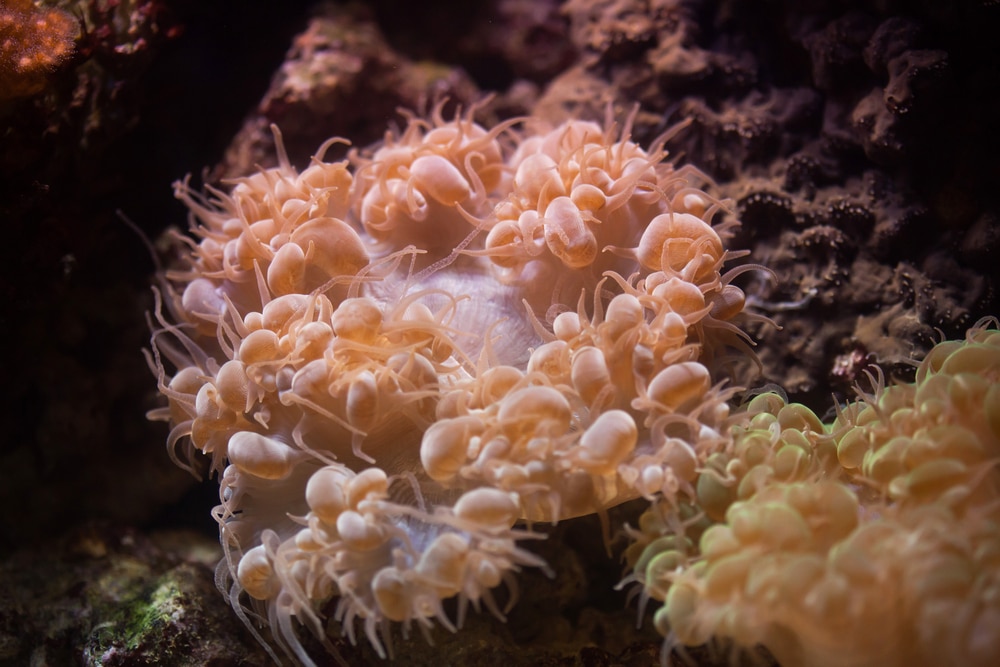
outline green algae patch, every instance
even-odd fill
[[[95,664],[107,665],[120,664],[128,655],[128,661],[163,660],[176,665],[192,647],[192,640],[184,624],[190,616],[186,610],[192,603],[192,594],[197,587],[196,574],[190,565],[182,564],[164,573],[150,585],[148,580],[137,579],[132,582],[135,586],[131,594],[116,607],[108,598],[103,602],[109,604],[108,614],[97,613],[111,619],[94,628],[91,654]]]
[[[151,538],[132,530],[93,524],[53,542],[25,549],[0,562],[0,667],[31,664],[77,664],[102,667],[155,665],[190,666],[210,664],[265,665],[269,659],[230,610],[214,583],[213,567],[220,551],[213,539],[187,532]]]

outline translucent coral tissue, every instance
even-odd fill
[[[167,446],[176,463],[196,471],[200,451],[220,479],[219,526],[232,605],[251,627],[264,618],[281,651],[311,665],[297,635],[303,625],[325,642],[325,618],[334,618],[352,641],[361,633],[384,656],[392,622],[457,629],[469,605],[504,616],[490,592],[524,568],[546,566],[521,543],[543,535],[516,526],[520,520],[552,522],[596,512],[638,496],[681,502],[695,498],[697,472],[712,455],[731,447],[728,394],[715,369],[727,349],[746,349],[739,327],[744,297],[721,267],[733,254],[725,249],[728,228],[712,225],[720,205],[700,190],[698,171],[671,167],[660,139],[645,149],[630,140],[629,129],[580,120],[532,133],[509,122],[485,129],[464,114],[446,121],[437,110],[428,120],[410,116],[405,130],[342,162],[325,162],[325,146],[301,173],[282,155],[279,166],[238,180],[226,191],[193,192],[182,182],[175,191],[192,212],[186,264],[167,273],[151,357],[169,406],[155,414],[173,425]],[[458,596],[458,618],[447,616],[441,601]]]

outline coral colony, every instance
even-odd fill
[[[0,101],[32,95],[42,90],[47,76],[62,61],[70,56],[74,47],[74,42],[80,30],[78,23],[72,14],[58,9],[39,9],[29,0],[0,0]]]
[[[278,142],[280,166],[237,180],[229,191],[175,189],[193,215],[185,265],[164,276],[166,315],[159,313],[151,357],[169,406],[153,415],[172,423],[168,449],[177,464],[197,471],[196,451],[208,456],[220,480],[220,505],[214,510],[225,555],[218,578],[236,611],[254,632],[264,622],[285,654],[312,665],[297,635],[305,625],[336,655],[325,629],[329,614],[352,642],[362,633],[381,656],[391,651],[390,626],[459,628],[469,606],[504,616],[491,591],[504,583],[516,601],[516,571],[547,565],[522,544],[543,537],[535,525],[595,513],[639,497],[652,501],[625,553],[641,602],[662,601],[654,622],[672,647],[727,637],[738,646],[766,645],[782,664],[988,664],[1000,651],[1000,479],[1000,334],[980,324],[964,342],[941,343],[922,363],[914,386],[877,387],[825,425],[808,409],[767,392],[736,409],[725,371],[753,357],[739,324],[752,318],[732,277],[753,265],[723,272],[732,223],[713,224],[723,205],[698,188],[707,181],[697,170],[666,163],[663,136],[644,149],[630,140],[630,127],[573,120],[548,129],[511,121],[486,130],[467,114],[445,121],[439,107],[428,120],[413,117],[375,149],[326,163],[327,142],[301,174],[293,169]],[[448,617],[442,602],[457,596],[457,618]]]

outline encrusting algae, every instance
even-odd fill
[[[753,318],[732,278],[756,265],[724,271],[733,222],[713,223],[725,205],[702,191],[704,175],[666,162],[666,134],[645,149],[630,140],[630,127],[573,120],[551,129],[513,120],[485,129],[467,113],[445,121],[439,106],[427,121],[408,114],[406,129],[341,162],[325,162],[328,141],[301,173],[292,168],[278,141],[280,164],[202,195],[180,182],[175,191],[192,212],[186,264],[166,274],[150,360],[169,405],[153,415],[172,424],[167,446],[174,461],[196,473],[200,451],[220,478],[220,505],[214,509],[225,554],[217,580],[254,634],[262,621],[288,657],[313,665],[296,633],[305,624],[336,657],[324,620],[334,618],[353,642],[360,631],[382,656],[391,653],[390,625],[459,628],[470,604],[504,618],[490,591],[504,582],[516,602],[518,569],[548,566],[520,543],[545,537],[530,526],[595,513],[641,496],[653,502],[626,556],[646,599],[666,600],[655,621],[670,643],[694,644],[719,635],[747,646],[762,643],[790,666],[838,655],[830,639],[870,622],[849,612],[862,602],[849,587],[863,579],[880,604],[899,604],[911,615],[939,589],[963,599],[965,618],[937,604],[914,622],[941,635],[964,618],[995,622],[999,597],[988,592],[968,603],[968,590],[999,562],[981,542],[995,523],[996,425],[954,436],[956,454],[898,440],[931,444],[953,420],[948,383],[933,379],[935,413],[910,405],[908,421],[882,404],[906,390],[891,387],[843,409],[837,423],[827,427],[808,410],[766,393],[734,413],[725,369],[753,357],[739,324]],[[892,548],[938,525],[960,543],[953,579],[926,576],[946,556],[932,537],[895,569]],[[971,664],[993,646],[976,630],[934,645],[945,653],[962,641]],[[902,621],[893,655],[914,649]],[[940,376],[942,353],[932,352],[922,374]],[[988,401],[997,402],[995,369],[985,390]],[[457,618],[450,618],[441,603],[457,596]],[[996,339],[979,332],[976,344],[993,350]],[[979,382],[961,396],[974,406]]]

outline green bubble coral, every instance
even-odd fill
[[[715,456],[698,476],[698,502],[713,525],[699,530],[698,550],[693,553],[654,535],[669,523],[649,519],[665,509],[655,506],[640,525],[640,538],[628,555],[646,596],[663,600],[654,622],[670,644],[695,645],[722,637],[745,649],[763,644],[782,665],[995,665],[1000,657],[1000,426],[1000,335],[995,320],[979,322],[963,340],[937,344],[918,368],[914,383],[882,387],[841,409],[834,423],[824,426],[808,408],[790,405],[774,394],[759,395],[749,404],[745,424],[734,428],[733,450]]]

